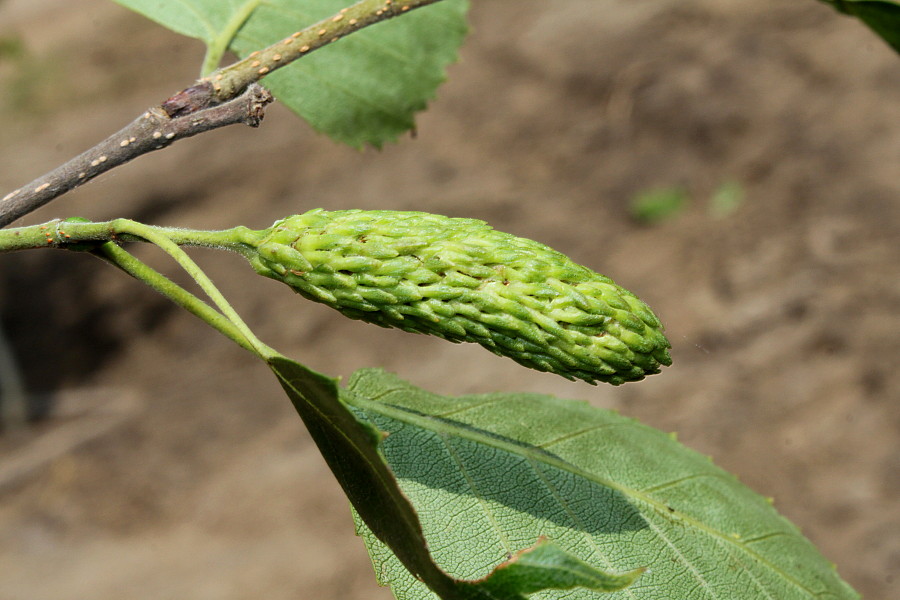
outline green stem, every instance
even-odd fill
[[[201,77],[205,77],[216,70],[223,56],[239,30],[260,4],[262,0],[248,0],[237,10],[226,24],[220,34],[208,43],[207,50],[201,69]]]
[[[104,243],[92,253],[103,259],[167,297],[177,305],[187,310],[248,351],[257,354],[257,350],[247,339],[245,335],[228,319],[214,309],[205,302],[141,261],[112,241]]]
[[[157,228],[126,219],[118,219],[111,222],[117,234],[129,234],[152,243],[171,256],[198,284],[201,288],[219,309],[234,325],[243,335],[256,354],[262,358],[267,359],[275,355],[275,351],[260,341],[241,318],[210,279],[179,245],[172,241],[165,233]]]
[[[244,226],[240,226],[224,230],[197,230],[151,226],[128,221],[136,225],[140,225],[142,231],[151,232],[166,239],[179,246],[189,246],[228,250],[248,257],[262,237],[261,232],[252,230]],[[144,241],[143,235],[130,237],[128,232],[117,229],[116,234],[124,237],[128,241]]]
[[[4,229],[0,230],[0,253],[29,249],[58,246],[56,231],[59,221],[55,220],[43,224],[17,228]]]
[[[133,235],[128,232],[120,230],[119,225],[125,220],[94,222],[62,221],[57,219],[43,224],[0,230],[0,253],[50,247],[56,248],[83,249],[82,243],[104,242],[116,239],[122,241],[150,241],[141,235]],[[226,230],[214,231],[182,229],[141,225],[142,232],[153,232],[180,246],[193,246],[229,250],[247,257],[261,237],[262,232],[254,231],[242,226]]]
[[[277,353],[257,338],[208,277],[179,245],[186,245],[210,247],[234,251],[247,257],[261,233],[241,227],[220,231],[201,231],[150,226],[124,219],[98,223],[54,220],[41,225],[12,229],[0,230],[0,253],[31,248],[53,247],[98,252],[118,265],[117,258],[127,262],[129,273],[175,301],[262,358],[267,359]],[[123,250],[117,253],[115,241],[146,241],[154,244],[172,257],[196,282],[223,314],[217,313],[202,301],[151,269]],[[232,326],[226,334],[219,320],[224,315]]]

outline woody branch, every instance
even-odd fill
[[[255,83],[270,73],[318,49],[356,31],[441,0],[362,0],[333,16],[297,32],[265,49],[253,53],[244,59],[218,70],[146,112],[120,131],[54,170],[0,198],[0,227],[4,227],[65,193],[110,170],[143,154],[166,147],[175,141],[230,124],[244,123],[254,127],[259,125],[265,105],[272,101],[271,95]]]

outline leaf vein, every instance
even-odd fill
[[[526,459],[538,477],[545,486],[550,494],[558,503],[580,532],[584,532],[584,536],[589,545],[594,549],[594,555],[603,566],[605,570],[610,570],[616,568],[599,546],[593,536],[589,535],[586,531],[588,529],[587,525],[570,506],[570,504],[546,475],[540,467],[540,463],[535,461],[533,457],[528,456]],[[628,598],[636,598],[630,587],[622,590]]]
[[[698,473],[675,479],[652,486],[645,488],[643,488],[639,491],[644,494],[650,494],[674,487],[686,482],[699,479],[720,479],[729,480],[728,477],[720,473]]]
[[[556,444],[571,440],[586,434],[609,428],[620,427],[627,424],[608,423],[604,424],[593,425],[589,427],[569,433],[567,433],[559,437],[542,443],[536,446],[545,450],[549,447]]]
[[[482,510],[496,532],[506,554],[512,554],[514,551],[507,536],[499,524],[493,512],[489,507],[482,492],[471,476],[469,470],[450,441],[451,437],[441,433],[440,436],[449,454],[457,465],[465,480],[482,509]]]
[[[175,0],[179,5],[183,6],[186,11],[194,15],[197,21],[206,28],[207,35],[203,40],[207,45],[210,44],[216,35],[215,27],[211,21],[207,19],[205,15],[194,7],[191,3],[184,0]]]
[[[671,541],[664,531],[649,519],[645,519],[646,523],[663,542],[673,553],[694,577],[700,587],[706,592],[708,597],[717,600],[720,598],[700,571],[696,569],[692,562],[688,560],[678,547]]]
[[[672,514],[664,503],[660,502],[638,490],[586,471],[558,457],[546,454],[542,449],[515,444],[502,438],[478,432],[472,428],[456,427],[450,422],[414,412],[406,408],[372,402],[361,395],[354,395],[351,400],[354,405],[382,416],[438,433],[443,436],[457,437],[488,446],[513,454],[541,461],[551,466],[620,492],[628,497],[652,507],[663,518],[671,518]],[[687,515],[679,513],[679,519],[683,522],[713,538],[742,550],[801,589],[814,596],[815,592],[794,577],[790,577],[777,565],[740,541]],[[650,519],[644,519],[661,539],[681,556],[677,549]],[[708,584],[692,565],[688,565],[707,589]],[[712,598],[718,598],[711,591]]]

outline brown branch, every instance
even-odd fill
[[[404,14],[412,10],[436,3],[442,0],[362,0],[351,6],[343,9],[337,14],[299,31],[267,48],[252,53],[244,59],[222,68],[202,80],[212,85],[214,98],[219,101],[230,97],[274,71],[314,51],[361,29]]]
[[[271,72],[311,52],[358,30],[442,0],[362,0],[331,17],[295,33],[265,49],[253,53],[244,59],[221,69],[168,99],[158,107],[151,109],[120,131],[89,150],[47,174],[22,187],[7,194],[0,201],[0,227],[4,227],[21,217],[103,173],[143,154],[166,147],[176,140],[234,123],[243,123],[256,127],[262,118],[264,106],[273,100],[271,95],[255,83]]]
[[[168,115],[173,117],[186,114],[229,99],[274,71],[312,52],[361,29],[404,14],[412,10],[437,3],[442,0],[361,0],[355,4],[326,19],[302,29],[266,48],[253,52],[245,58],[215,71],[192,86],[169,98],[162,106]]]
[[[0,199],[0,227],[5,227],[17,219],[48,203],[55,198],[116,167],[144,154],[169,146],[174,142],[207,131],[228,125],[241,123],[254,127],[258,126],[264,115],[264,107],[273,100],[271,94],[259,85],[253,85],[235,99],[189,114],[172,118],[160,107],[152,108],[121,130],[92,148],[50,172]]]

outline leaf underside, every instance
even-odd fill
[[[306,425],[326,460],[351,502],[358,516],[366,523],[369,534],[381,544],[389,545],[393,551],[392,556],[406,573],[416,572],[418,584],[436,590],[444,600],[524,600],[526,594],[550,588],[569,589],[582,586],[599,591],[619,590],[629,585],[643,572],[608,573],[581,561],[566,550],[546,540],[534,540],[513,555],[502,557],[490,566],[498,568],[479,581],[466,581],[449,576],[434,563],[424,540],[417,514],[401,490],[379,451],[380,432],[370,425],[360,422],[340,400],[336,381],[314,372],[283,356],[268,357],[268,362]]]
[[[355,147],[366,145],[380,146],[415,127],[415,113],[424,109],[444,80],[446,67],[455,60],[467,29],[466,20],[467,0],[445,0],[362,30],[314,52],[267,76],[264,82],[277,98],[322,133]],[[199,39],[209,46],[217,45],[237,16],[253,9],[228,45],[229,49],[244,57],[336,13],[350,4],[349,0],[159,0],[115,0],[120,4],[138,12],[178,33]]]
[[[682,446],[670,436],[613,413],[583,403],[530,394],[490,394],[448,398],[429,393],[378,370],[363,370],[352,376],[345,396],[359,417],[388,434],[381,447],[387,461],[416,510],[435,561],[454,578],[478,579],[518,550],[546,538],[603,572],[648,568],[632,586],[603,597],[642,600],[749,600],[850,599],[859,597],[796,528],[777,513],[769,503],[701,455]],[[368,546],[380,583],[391,586],[397,599],[434,599],[434,595],[405,571],[389,551],[358,522],[358,530]],[[591,590],[542,591],[533,598],[594,598]]]

